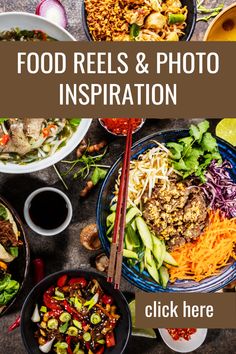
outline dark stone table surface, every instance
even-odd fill
[[[72,222],[66,231],[57,236],[51,237],[43,237],[36,234],[26,227],[27,236],[30,244],[31,254],[31,258],[40,257],[44,259],[46,266],[46,275],[62,269],[76,268],[93,269],[93,265],[94,257],[96,253],[84,250],[79,241],[79,235],[82,228],[89,223],[95,222],[96,202],[98,194],[98,187],[84,200],[80,199],[79,195],[82,185],[82,181],[75,181],[70,178],[66,178],[69,188],[68,195],[72,203],[74,211]],[[13,205],[23,219],[22,211],[24,202],[28,194],[35,189],[42,186],[53,186],[63,190],[64,188],[54,171],[53,166],[44,170],[30,174],[24,175],[12,175],[0,174],[0,195],[4,196]],[[32,286],[31,273],[27,284],[18,302],[12,311],[0,319],[0,354],[24,354],[25,350],[22,343],[19,328],[12,332],[7,334],[7,329],[14,320],[19,312],[25,297]],[[228,330],[209,330],[207,338],[203,346],[195,352],[199,354],[218,353],[230,354],[236,351],[236,341],[235,330],[226,329]],[[92,143],[100,142],[102,138],[109,139],[109,151],[104,159],[103,163],[109,165],[113,163],[120,154],[125,142],[120,138],[110,138],[99,125],[98,121],[94,120],[88,133],[88,137]],[[167,354],[173,352],[166,347],[159,336],[156,340],[133,337],[130,340],[127,348],[124,354],[132,354],[136,351],[137,354]],[[147,120],[142,130],[133,137],[135,141],[151,133],[167,129],[177,129],[189,126],[190,122],[198,120],[175,120]],[[126,292],[132,294],[139,291],[123,279],[121,289]],[[61,172],[65,170],[65,165],[59,162],[57,165]],[[217,121],[213,120],[211,122],[213,130]],[[67,159],[75,157],[73,152]]]
[[[96,201],[98,194],[98,189],[94,190],[86,200],[79,199],[79,192],[81,188],[82,181],[73,181],[70,177],[67,181],[69,188],[68,194],[72,202],[74,211],[72,222],[66,231],[58,236],[46,238],[36,234],[26,227],[27,236],[30,244],[31,258],[42,257],[46,264],[46,275],[62,269],[76,268],[78,267],[88,269],[92,267],[95,254],[84,250],[80,244],[79,239],[80,230],[87,224],[95,222]],[[30,192],[39,187],[48,185],[63,189],[62,185],[52,167],[38,172],[26,175],[10,175],[0,174],[0,194],[6,197],[22,217],[22,210],[25,199]],[[7,329],[19,313],[24,299],[32,286],[31,273],[26,286],[18,302],[11,312],[0,319],[0,354],[26,354],[22,343],[19,329],[7,334]],[[236,352],[236,330],[219,330],[209,330],[206,341],[195,353],[202,354],[214,353],[221,354],[230,354]],[[165,346],[160,337],[155,340],[135,337],[130,338],[125,354],[158,354],[174,353]],[[81,0],[64,0],[63,2],[66,8],[69,22],[68,29],[78,40],[86,40],[81,22]],[[142,130],[134,136],[134,141],[153,132],[165,129],[188,127],[191,121],[177,120],[148,120]],[[16,1],[0,0],[0,12],[13,11],[25,11],[34,13],[37,1],[33,0],[20,0]],[[120,154],[124,144],[122,139],[117,138],[111,140],[108,154],[104,160],[105,164],[112,164]],[[96,143],[104,137],[107,137],[97,121],[93,121],[88,135],[91,141]],[[202,40],[207,24],[200,21],[196,27],[193,40]],[[138,290],[122,279],[121,290],[134,294]],[[215,0],[207,0],[208,5],[222,2]],[[62,163],[58,163],[58,168],[63,171],[65,167]],[[234,1],[226,0],[226,6]],[[74,158],[73,152],[69,158]],[[213,128],[216,122],[212,121]]]

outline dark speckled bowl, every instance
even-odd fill
[[[190,41],[191,38],[193,34],[195,28],[197,15],[197,9],[196,0],[181,0],[182,4],[188,8],[187,25],[186,29],[184,30],[185,34],[185,35],[180,38],[181,41]],[[89,41],[93,41],[93,39],[90,33],[87,23],[86,16],[87,18],[87,13],[86,13],[84,1],[82,3],[82,22],[83,26],[86,36]]]
[[[9,263],[9,272],[12,276],[12,279],[18,281],[20,284],[20,288],[18,292],[14,298],[9,302],[0,314],[1,317],[12,308],[15,304],[23,288],[29,271],[30,255],[29,247],[22,223],[18,215],[11,205],[2,197],[0,197],[0,203],[6,206],[13,216],[14,220],[15,221],[20,232],[20,238],[24,244],[19,248],[19,254],[17,258],[13,262]]]
[[[222,270],[219,275],[208,278],[198,283],[193,281],[177,281],[173,284],[169,284],[165,290],[155,282],[152,279],[146,271],[140,274],[137,267],[131,268],[124,259],[122,269],[122,274],[129,282],[143,290],[149,292],[161,292],[165,291],[170,292],[213,292],[224,287],[229,283],[236,279],[236,262],[233,262]],[[97,206],[97,223],[99,231],[99,236],[104,249],[108,256],[110,251],[110,244],[106,236],[106,216],[110,213],[109,206],[113,196],[112,193],[121,163],[121,158],[119,158],[109,171],[101,188]],[[146,150],[154,146],[151,140],[156,140],[162,143],[166,143],[172,141],[176,141],[180,138],[188,135],[188,130],[184,130],[178,131],[174,130],[155,133],[146,137],[135,144],[132,149],[132,158],[135,159]],[[236,183],[236,149],[231,145],[220,139],[217,139],[219,148],[222,158],[231,162],[233,168],[230,172],[233,179]]]
[[[104,354],[121,354],[123,353],[128,342],[131,331],[131,321],[129,308],[126,299],[120,291],[114,289],[113,285],[107,282],[105,277],[103,275],[93,272],[77,269],[79,270],[64,270],[53,274],[45,278],[33,288],[24,303],[21,314],[21,335],[27,352],[31,354],[40,354],[41,352],[38,347],[37,341],[34,337],[34,333],[37,329],[36,324],[31,321],[31,317],[33,313],[36,303],[41,305],[42,301],[43,293],[51,286],[56,284],[57,280],[61,275],[66,274],[70,277],[83,277],[88,280],[93,278],[97,279],[103,289],[104,289],[105,293],[113,297],[114,303],[117,307],[117,311],[121,316],[115,329],[116,346],[105,350]]]

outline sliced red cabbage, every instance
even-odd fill
[[[229,171],[232,167],[229,161],[225,161],[219,166],[215,160],[210,165],[205,175],[207,179],[207,181],[202,187],[210,206],[213,210],[220,209],[224,214],[228,218],[236,217],[236,185],[230,176]]]

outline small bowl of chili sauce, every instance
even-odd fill
[[[137,132],[142,127],[145,122],[145,118],[99,118],[99,121],[103,128],[107,130],[110,133],[116,136],[126,136],[128,131],[128,125],[130,119],[133,129],[133,134]]]

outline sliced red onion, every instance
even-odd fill
[[[64,28],[67,26],[67,17],[66,12],[64,7],[59,0],[42,0],[37,6],[36,10],[36,14],[43,17],[52,22]]]

